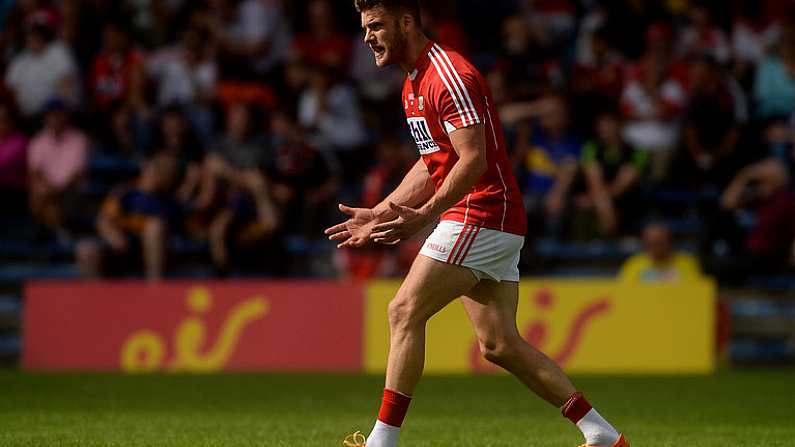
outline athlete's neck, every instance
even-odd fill
[[[409,74],[415,70],[417,63],[421,56],[423,51],[428,44],[429,40],[423,33],[420,32],[409,35],[407,40],[406,57],[404,61],[399,64],[404,71]]]

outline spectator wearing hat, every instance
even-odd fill
[[[80,183],[86,171],[88,156],[88,139],[85,133],[71,125],[69,111],[65,103],[59,100],[51,100],[45,107],[44,128],[34,136],[30,144],[28,158],[29,188],[30,195],[29,202],[31,213],[36,220],[60,236],[65,234],[66,219],[78,198]]]

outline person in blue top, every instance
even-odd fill
[[[758,118],[765,119],[787,116],[795,111],[795,32],[789,31],[782,34],[776,54],[771,55],[757,67],[753,91],[757,106],[756,113]]]
[[[533,129],[528,146],[524,151],[520,168],[521,184],[527,209],[530,234],[556,234],[560,231],[569,199],[571,188],[576,175],[583,144],[581,138],[571,129],[568,105],[565,97],[557,94],[551,94],[540,99],[534,108],[537,122]]]

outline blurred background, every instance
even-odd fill
[[[336,203],[371,207],[395,187],[418,154],[408,135],[399,97],[404,75],[397,68],[377,70],[363,39],[352,1],[206,0],[0,0],[0,315],[0,355],[14,365],[23,347],[20,332],[24,284],[42,280],[82,281],[100,279],[205,281],[222,279],[346,279],[401,278],[421,246],[424,234],[395,248],[337,252],[321,230],[342,220]],[[735,363],[787,363],[795,360],[795,132],[795,4],[790,0],[495,0],[425,1],[423,22],[431,37],[464,53],[488,77],[506,132],[510,157],[525,200],[530,226],[520,269],[526,277],[611,279],[623,283],[683,283],[712,278],[718,283],[714,334],[720,356]]]

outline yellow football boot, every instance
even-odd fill
[[[358,431],[348,436],[347,436],[343,442],[343,447],[366,447],[366,438],[362,433]]]

